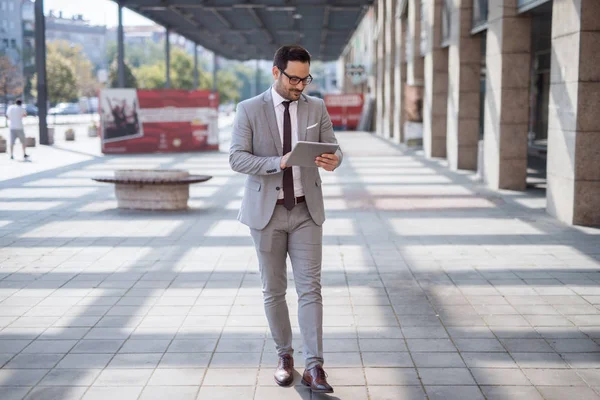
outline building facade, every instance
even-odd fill
[[[81,46],[85,54],[95,67],[97,69],[107,69],[106,30],[106,26],[98,26],[90,25],[89,21],[83,19],[83,15],[77,15],[70,17],[63,17],[62,12],[55,13],[51,9],[46,17],[46,37],[47,41],[56,41],[60,40],[65,41],[71,44]]]
[[[0,52],[9,56],[15,64],[22,68],[22,44],[23,40],[22,11],[22,0],[0,0]]]
[[[600,10],[600,0],[380,0],[371,9],[376,23],[371,35],[358,28],[355,34],[364,36],[363,52],[368,51],[376,60],[374,71],[358,86],[348,78],[344,82],[345,91],[369,92],[375,103],[374,122],[376,133],[398,143],[422,146],[426,157],[446,159],[450,169],[478,171],[487,185],[493,189],[521,191],[533,187],[546,191],[548,212],[567,224],[600,226],[600,69],[597,62],[600,39],[600,20],[594,17]],[[353,65],[365,57],[351,41],[344,54],[344,64]],[[373,24],[365,19],[361,24]]]

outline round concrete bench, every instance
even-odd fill
[[[187,171],[179,170],[117,170],[114,177],[96,177],[91,179],[100,182],[115,184],[115,193],[119,208],[147,210],[177,210],[186,209],[189,196],[189,185],[210,180],[213,176],[197,175],[190,175]]]

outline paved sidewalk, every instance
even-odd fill
[[[325,367],[335,391],[334,396],[312,395],[296,379],[294,388],[278,388],[271,377],[277,360],[264,316],[256,257],[247,228],[235,221],[244,179],[229,169],[226,153],[91,157],[0,181],[0,399],[239,399],[332,399],[353,400],[442,399],[600,399],[600,229],[566,227],[545,214],[543,193],[494,193],[479,186],[470,174],[450,172],[438,162],[398,150],[393,145],[364,133],[337,133],[347,157],[336,173],[323,173],[328,218],[324,230]],[[193,173],[211,174],[215,179],[192,187],[189,211],[165,213],[117,210],[112,188],[88,178],[123,168],[184,168]],[[298,339],[296,297],[290,273],[288,298]],[[296,342],[296,368],[302,373],[301,345]]]

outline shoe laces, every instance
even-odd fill
[[[282,356],[281,359],[282,359],[282,363],[284,368],[290,368],[291,366],[292,358],[289,356]]]
[[[317,374],[317,378],[321,380],[327,380],[325,379],[329,376],[327,374],[321,366],[317,366],[316,370]]]

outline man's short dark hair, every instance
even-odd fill
[[[276,52],[274,58],[273,65],[278,67],[280,70],[284,71],[287,67],[289,61],[297,61],[310,64],[311,57],[308,51],[302,47],[297,45],[287,45],[279,48]]]
[[[19,107],[20,106],[22,105],[22,101],[21,100],[17,100],[16,103]]]

